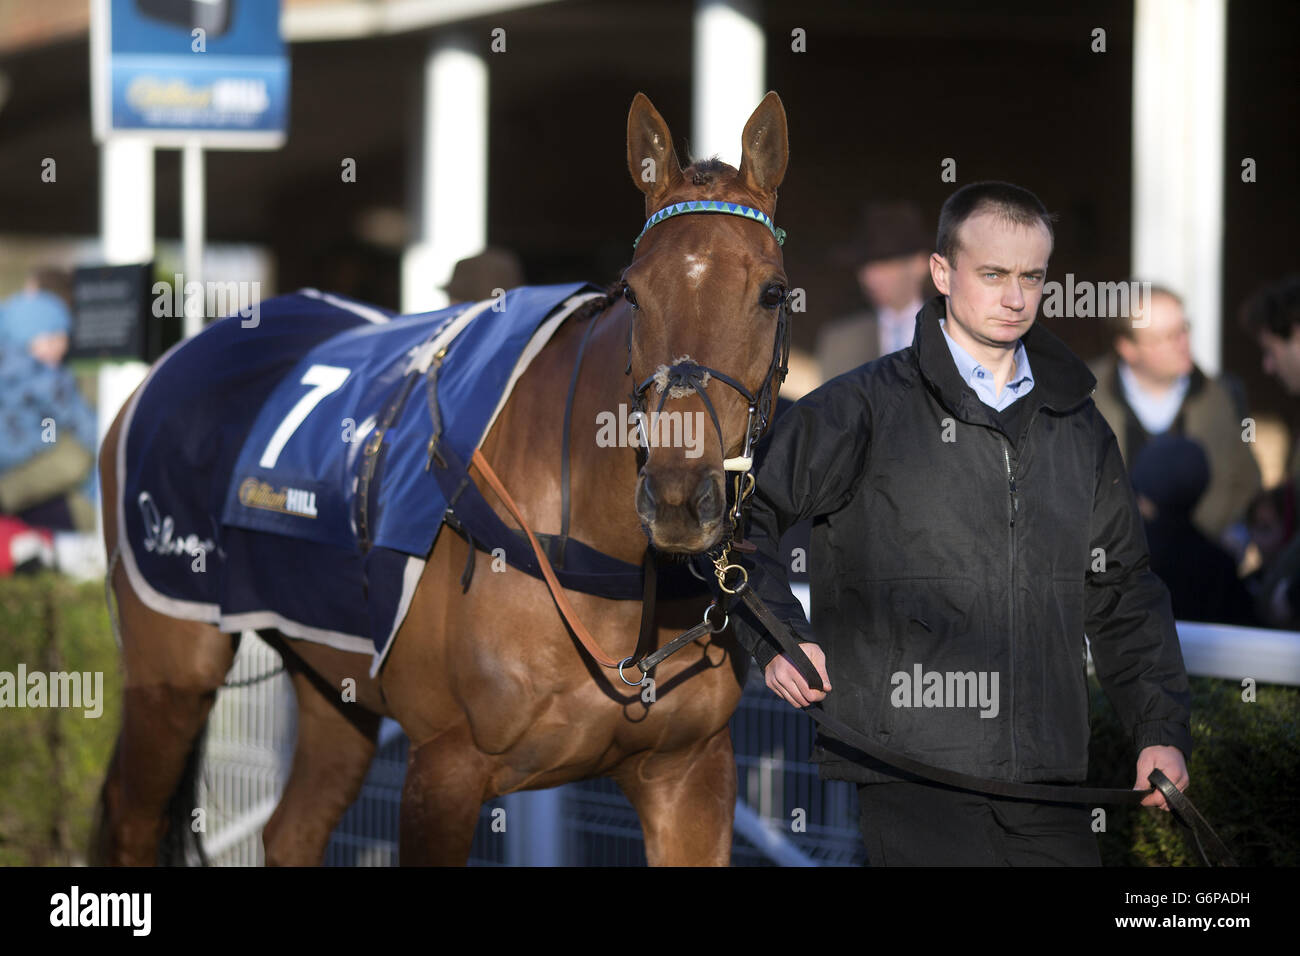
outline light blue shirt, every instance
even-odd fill
[[[1125,362],[1118,361],[1118,373],[1126,400],[1145,430],[1152,436],[1159,435],[1170,428],[1178,414],[1190,384],[1190,375],[1181,376],[1174,385],[1162,397],[1153,397],[1139,386],[1133,372]]]
[[[1015,370],[999,396],[994,393],[994,376],[963,349],[946,331],[944,319],[940,319],[940,326],[961,378],[971,387],[983,403],[997,411],[1002,410],[1032,390],[1034,382],[1027,354],[1022,342],[1018,342],[1014,357]]]

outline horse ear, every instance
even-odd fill
[[[786,114],[780,98],[775,91],[769,91],[746,123],[742,136],[742,157],[739,170],[741,182],[753,191],[773,195],[785,176],[788,160],[788,142]]]
[[[667,125],[648,98],[638,91],[629,111],[627,132],[628,168],[634,182],[647,197],[647,207],[681,181],[681,170]]]

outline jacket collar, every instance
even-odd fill
[[[922,378],[937,396],[943,405],[967,422],[997,426],[996,413],[981,401],[968,384],[961,380],[938,320],[946,317],[946,297],[937,295],[924,304],[917,316],[912,352],[915,356]],[[1034,372],[1034,387],[1026,399],[1034,408],[1045,407],[1057,412],[1069,411],[1090,397],[1096,385],[1096,379],[1088,368],[1060,339],[1037,320],[1021,339]]]

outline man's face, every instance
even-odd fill
[[[924,252],[910,255],[868,262],[859,269],[858,280],[864,295],[875,308],[902,309],[920,298],[923,286],[928,259]]]
[[[1170,296],[1157,294],[1152,297],[1147,309],[1150,321],[1148,327],[1132,329],[1133,338],[1124,336],[1116,339],[1116,347],[1121,358],[1142,378],[1172,385],[1179,377],[1190,373],[1193,366],[1187,322],[1181,305]]]
[[[958,229],[958,250],[953,264],[936,253],[929,260],[935,288],[948,299],[949,333],[965,346],[963,339],[989,348],[1010,349],[1032,326],[1042,294],[1052,241],[1046,226],[1039,221],[1030,226],[1014,225],[993,212],[981,212],[967,219]]]
[[[1300,327],[1293,327],[1289,338],[1284,339],[1265,329],[1260,330],[1256,336],[1262,352],[1262,365],[1265,372],[1277,378],[1287,392],[1293,395],[1300,395]]]

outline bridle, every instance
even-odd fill
[[[723,470],[734,475],[732,505],[728,512],[728,527],[720,542],[708,555],[713,559],[720,586],[727,592],[725,574],[734,569],[745,575],[744,567],[728,561],[730,546],[740,539],[745,503],[753,491],[755,480],[752,472],[754,447],[772,419],[780,387],[787,375],[791,333],[789,295],[786,289],[777,305],[777,325],[772,357],[757,396],[745,384],[730,375],[682,356],[669,365],[662,365],[633,388],[629,395],[634,408],[633,415],[638,425],[641,449],[649,448],[650,442],[646,427],[647,393],[653,384],[661,394],[654,415],[660,416],[667,398],[696,393],[704,403],[717,433],[720,447],[725,455],[726,444],[714,405],[707,392],[709,379],[716,379],[737,392],[747,402],[747,419],[743,446],[740,456],[724,458]],[[634,249],[652,227],[672,217],[689,214],[718,214],[736,216],[764,225],[782,247],[787,234],[763,211],[743,204],[719,200],[690,200],[670,204],[651,215],[633,244]],[[632,341],[637,306],[633,305],[634,313],[628,325],[626,374],[631,375]],[[644,675],[652,663],[641,668]]]

